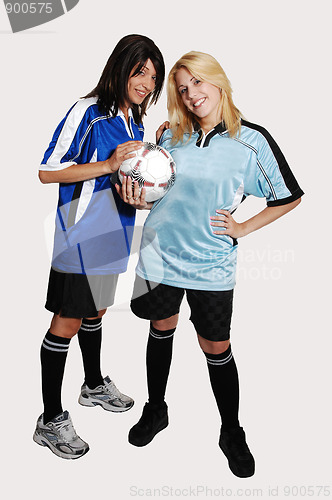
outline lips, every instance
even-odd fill
[[[136,89],[135,90],[136,92],[139,97],[144,98],[147,94],[146,92]]]
[[[198,100],[194,103],[193,102],[193,107],[196,108],[200,107],[204,102],[205,102],[206,98],[202,98]]]

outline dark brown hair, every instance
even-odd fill
[[[162,90],[165,74],[165,67],[163,57],[159,49],[152,40],[142,35],[132,34],[124,37],[120,40],[114,49],[108,60],[97,85],[85,98],[94,97],[98,97],[98,104],[100,109],[111,116],[116,116],[120,107],[124,106],[128,100],[128,82],[131,71],[135,68],[133,76],[139,73],[149,58],[152,62],[156,71],[156,84],[154,89],[144,100],[140,106],[133,104],[132,107],[135,123],[140,123],[146,113],[147,106],[157,102]]]

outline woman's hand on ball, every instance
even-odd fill
[[[118,145],[108,160],[106,161],[108,170],[111,174],[117,171],[123,162],[129,158],[135,156],[135,151],[139,150],[142,146],[142,141],[128,141]]]
[[[146,202],[145,197],[145,188],[141,188],[141,194],[140,191],[139,186],[137,181],[132,182],[131,176],[123,176],[122,184],[121,188],[118,184],[115,184],[115,187],[121,199],[130,205],[137,209],[151,209],[153,204]]]

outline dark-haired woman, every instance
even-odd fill
[[[121,200],[110,180],[111,175],[116,171],[124,160],[134,155],[135,150],[140,147],[144,132],[142,120],[148,106],[157,102],[161,92],[164,78],[164,61],[161,53],[152,40],[142,35],[128,35],[119,41],[106,65],[96,88],[72,107],[58,126],[42,161],[39,176],[42,183],[59,183],[59,193],[53,255],[45,308],[54,314],[41,348],[42,384],[44,411],[39,418],[33,438],[38,444],[49,447],[57,456],[68,459],[80,458],[89,450],[89,446],[76,434],[68,411],[63,411],[61,399],[61,389],[67,353],[71,339],[77,333],[83,359],[85,378],[79,398],[79,404],[91,407],[99,405],[106,410],[120,412],[128,410],[133,404],[133,400],[120,392],[108,376],[104,378],[101,373],[100,362],[102,316],[113,303],[118,274],[126,271],[135,220],[135,208],[140,208],[141,199],[135,196],[128,205]]]

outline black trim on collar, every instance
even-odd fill
[[[219,134],[221,134],[225,132],[227,131],[225,130],[227,130],[223,121],[221,121],[215,128]]]
[[[222,121],[213,128],[205,137],[203,147],[208,147],[211,139],[217,134],[222,135],[226,130],[225,125],[224,127],[224,122]],[[203,130],[198,126],[197,130],[199,134],[198,140],[197,138],[196,145],[197,147],[201,147],[201,145],[204,135]]]
[[[201,143],[204,137],[204,133],[202,129],[199,129],[198,132],[198,138],[196,142],[196,146],[199,147],[201,146]]]

